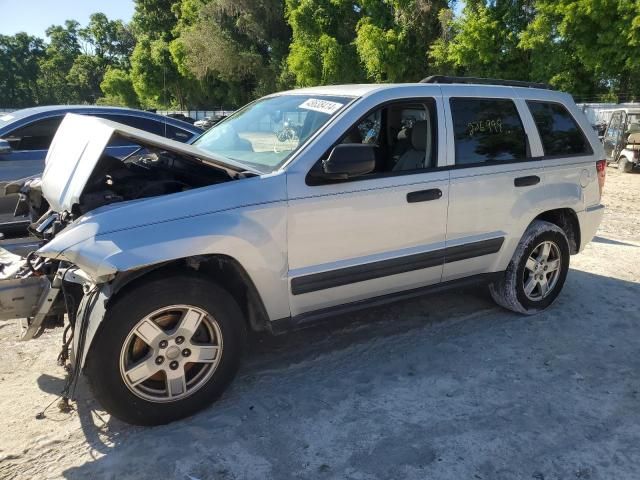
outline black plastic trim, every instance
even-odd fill
[[[421,80],[419,83],[436,84],[453,84],[457,83],[462,84],[493,85],[531,88],[535,88],[549,90],[555,90],[552,86],[546,83],[530,82],[524,81],[474,77],[447,76],[445,75],[432,75]]]
[[[436,200],[440,199],[443,195],[441,190],[437,188],[431,189],[409,192],[406,197],[408,203],[415,203]]]
[[[486,255],[496,253],[500,250],[504,241],[504,236],[492,239],[479,241],[452,247],[445,248],[445,263],[451,263],[472,258]]]
[[[432,267],[466,259],[499,252],[505,238],[501,237],[452,247],[448,247],[428,252],[416,254],[349,267],[297,277],[291,280],[291,291],[293,295],[299,295],[383,277]]]
[[[444,263],[444,249],[417,254],[350,267],[293,278],[291,282],[291,290],[293,295],[298,295],[373,279],[441,265]]]
[[[281,318],[270,322],[270,331],[274,334],[280,334],[294,330],[313,326],[327,318],[360,310],[431,294],[449,290],[453,288],[460,288],[489,283],[498,279],[504,272],[492,272],[463,278],[450,281],[389,294],[349,303],[330,307],[290,317]]]
[[[541,180],[539,176],[535,175],[529,175],[531,176],[527,176],[519,177],[514,179],[514,186],[517,187],[523,187],[537,185]]]

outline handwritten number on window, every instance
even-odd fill
[[[469,136],[473,137],[476,133],[499,134],[503,132],[502,119],[489,119],[487,120],[481,120],[470,122],[467,124]]]

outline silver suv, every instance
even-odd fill
[[[87,375],[96,397],[110,413],[128,422],[147,425],[165,423],[191,414],[220,396],[237,371],[247,330],[280,332],[305,326],[333,314],[463,284],[485,282],[498,305],[528,315],[545,309],[558,297],[568,273],[570,255],[580,252],[593,237],[603,216],[604,153],[598,139],[569,95],[526,83],[437,77],[414,84],[315,87],[274,94],[251,103],[207,132],[191,146],[108,121],[68,115],[51,145],[39,194],[47,200],[51,209],[31,229],[45,243],[25,260],[5,251],[0,318],[24,318],[23,338],[36,336],[46,318],[66,312],[70,331],[63,352],[71,350],[71,384],[81,371]],[[145,148],[122,161],[103,151],[113,137],[133,140]]]

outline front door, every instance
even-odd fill
[[[437,283],[441,279],[446,228],[449,181],[449,171],[438,168],[444,164],[444,139],[438,139],[438,124],[443,122],[441,110],[435,106],[440,100],[426,98],[389,104],[371,112],[345,133],[339,143],[369,143],[377,146],[379,157],[374,171],[367,175],[342,182],[326,183],[301,178],[295,173],[289,182],[296,188],[289,187],[288,228],[288,251],[291,313],[295,316],[307,312]]]

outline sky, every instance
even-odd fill
[[[63,24],[66,19],[75,19],[84,27],[87,23],[91,14],[97,12],[103,12],[110,20],[121,19],[128,22],[134,13],[134,0],[0,0],[0,34],[11,35],[24,30],[29,34],[45,38],[45,29],[54,24]]]

